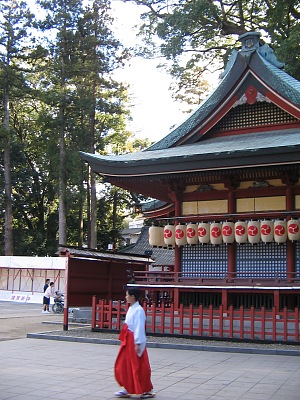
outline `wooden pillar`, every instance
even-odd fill
[[[177,273],[181,271],[181,262],[182,248],[177,246],[175,246],[174,253],[174,272]]]
[[[174,258],[174,272],[177,273],[181,272],[181,265],[182,251],[182,247],[177,247],[179,246],[175,245]],[[177,216],[181,216],[182,212],[182,207],[181,202],[178,197],[176,197],[175,202],[175,215]],[[175,310],[179,308],[179,289],[175,287],[174,292],[174,297],[173,295],[174,302],[174,306]],[[177,220],[176,223],[178,222]]]
[[[175,245],[174,258],[174,272],[177,273],[181,272],[181,259],[182,251],[181,247],[179,247]],[[181,198],[180,194],[176,193],[173,197],[175,201],[175,215],[176,217],[180,217],[182,214],[182,209]],[[179,223],[177,222],[179,221],[175,221],[175,224]]]
[[[291,242],[292,241],[287,240],[287,272],[287,277],[288,281],[292,281],[295,276],[294,272],[295,272],[296,259],[295,258],[295,243]],[[288,185],[286,189],[286,211],[290,211],[294,210],[294,193],[293,186],[289,185]]]
[[[236,277],[236,242],[234,241],[235,242],[228,246],[228,279],[231,279]],[[232,188],[229,190],[228,199],[228,214],[232,214],[236,213],[236,203],[235,192]]]
[[[182,197],[181,195],[184,189],[184,187],[180,185],[176,185],[172,184],[170,187],[169,197],[173,202],[175,206],[175,218],[177,217],[181,217],[182,215]],[[175,245],[174,256],[174,273],[177,274],[181,272],[181,264],[182,252],[182,248]],[[173,292],[173,296],[174,308],[175,310],[179,308],[179,289],[174,287]],[[175,226],[178,222],[178,220],[175,220]]]
[[[174,294],[173,299],[174,305],[174,309],[177,310],[179,309],[179,290],[178,288],[174,288]]]
[[[224,312],[227,312],[228,308],[228,291],[226,289],[222,289],[222,303]]]
[[[280,292],[277,288],[275,291],[274,289],[274,305],[276,313],[279,313],[280,309]]]
[[[236,244],[235,242],[228,246],[228,279],[229,281],[236,278]]]

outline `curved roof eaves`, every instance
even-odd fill
[[[294,78],[283,70],[278,68],[268,61],[262,56],[257,52],[258,57],[265,67],[259,69],[259,76],[273,89],[283,97],[287,99],[297,106],[300,106],[300,81]],[[253,67],[255,71],[257,64],[255,58],[253,58]]]
[[[213,165],[217,154],[219,159],[227,159],[240,158],[245,155],[254,153],[258,154],[269,153],[277,154],[290,149],[300,146],[300,130],[296,128],[284,131],[280,130],[276,131],[250,133],[246,135],[235,135],[209,139],[193,144],[184,145],[167,149],[157,150],[149,152],[139,152],[116,156],[103,156],[85,153],[81,153],[81,157],[90,164],[94,172],[106,175],[127,176],[128,174],[132,176],[139,175],[146,173],[150,165],[153,170],[163,171],[168,172],[171,166],[179,163],[183,160],[187,161],[198,160],[197,164],[204,162]],[[243,163],[241,158],[240,162]]]
[[[144,152],[163,149],[171,147],[182,138],[203,121],[223,99],[228,93],[242,74],[246,67],[245,62],[238,62],[238,65],[234,64],[232,68],[227,72],[217,88],[195,109],[185,121],[176,127],[169,134],[159,141],[155,143],[148,148],[144,150]],[[237,53],[235,61],[239,58]]]

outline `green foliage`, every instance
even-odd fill
[[[60,179],[63,175],[66,210],[66,227],[67,245],[88,245],[90,234],[91,205],[88,191],[91,180],[89,169],[79,157],[79,151],[103,151],[109,142],[115,149],[119,146],[121,151],[126,151],[127,141],[132,135],[126,129],[126,120],[129,116],[127,86],[113,79],[112,74],[115,68],[122,66],[129,54],[114,37],[111,31],[110,3],[106,0],[97,0],[87,3],[77,0],[54,1],[39,1],[42,12],[35,8],[36,16],[43,15],[43,20],[36,21],[26,7],[26,3],[14,1],[16,15],[29,15],[24,33],[31,35],[33,39],[23,42],[16,38],[10,55],[11,69],[7,69],[7,59],[3,59],[4,29],[0,30],[0,91],[2,96],[10,83],[10,104],[9,127],[0,126],[1,143],[9,142],[11,159],[12,201],[13,210],[14,255],[54,255],[58,245]],[[131,203],[130,194],[110,188],[105,191],[98,202],[99,247],[106,249],[108,243],[122,244],[119,235],[124,215],[124,208]],[[4,213],[0,212],[0,254],[4,253]],[[10,12],[11,2],[0,2],[0,10]],[[0,190],[1,211],[4,209],[4,191]],[[3,152],[1,147],[0,160],[0,171],[4,168]],[[4,188],[3,173],[0,177],[0,187]],[[61,156],[62,142],[65,150],[65,158]],[[103,235],[102,226],[108,227]]]
[[[199,99],[203,91],[201,79],[201,74],[208,70],[212,71],[222,68],[223,61],[227,61],[228,50],[235,46],[238,36],[248,31],[260,31],[264,39],[272,43],[279,60],[286,63],[286,69],[290,74],[299,79],[300,71],[299,48],[299,29],[300,7],[298,0],[263,0],[255,1],[239,0],[230,0],[226,2],[219,0],[181,0],[177,1],[155,0],[123,0],[124,2],[130,1],[140,5],[143,12],[140,33],[144,40],[146,47],[138,49],[138,53],[146,57],[151,57],[161,55],[167,60],[166,66],[174,79],[173,89],[176,97],[193,104],[198,95],[189,96],[189,91],[196,77],[199,87]]]

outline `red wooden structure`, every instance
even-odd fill
[[[299,342],[299,308],[292,311],[285,309],[279,313],[274,307],[269,311],[262,307],[259,311],[253,307],[247,310],[242,305],[239,309],[235,309],[231,305],[227,311],[221,306],[215,310],[211,305],[207,309],[201,305],[198,308],[191,305],[186,309],[181,303],[180,308],[175,310],[173,303],[167,308],[163,302],[159,308],[154,303],[151,307],[144,302],[144,309],[147,317],[146,330],[149,333],[166,335],[189,336],[193,337],[233,339],[240,340],[287,342]],[[128,307],[120,302],[107,301],[103,300],[99,301],[94,297],[93,301],[92,330],[107,329],[119,331],[122,327],[125,315]]]
[[[128,275],[132,270],[145,271],[149,262],[149,258],[145,257],[104,252],[87,249],[82,249],[70,247],[64,247],[59,249],[58,254],[62,257],[66,257],[68,262],[66,263],[65,276],[65,287],[64,292],[65,296],[64,307],[64,329],[68,331],[68,307],[91,307],[93,296],[106,299],[119,300],[124,298],[124,288],[128,281]]]
[[[154,223],[149,229],[150,242],[152,246],[174,248],[174,265],[168,269],[175,274],[167,276],[163,273],[155,278],[149,274],[137,275],[134,284],[142,288],[156,307],[162,302],[177,309],[202,306],[207,309],[240,310],[275,310],[278,315],[286,310],[293,312],[300,307],[300,177],[300,82],[283,72],[283,64],[277,60],[271,48],[260,40],[260,33],[250,32],[240,36],[238,50],[234,49],[217,88],[184,122],[143,152],[114,156],[106,156],[82,153],[82,158],[88,162],[95,173],[99,174],[112,184],[155,199],[152,209],[144,205],[144,215]],[[197,232],[198,240],[194,240]]]

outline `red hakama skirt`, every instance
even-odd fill
[[[145,347],[141,357],[138,356],[135,350],[134,335],[128,328],[126,324],[125,324],[118,339],[121,340],[121,344],[115,364],[115,377],[120,386],[123,386],[129,394],[140,394],[151,391],[153,387],[151,381],[151,370],[147,350]]]

